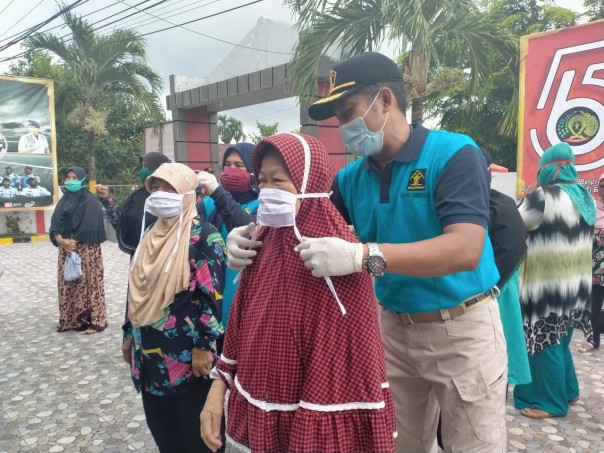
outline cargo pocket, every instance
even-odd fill
[[[492,398],[490,388],[500,384],[501,379],[505,379],[505,375],[501,375],[490,387],[486,381],[480,369],[475,369],[461,375],[454,377],[453,382],[459,394],[469,421],[472,426],[476,436],[480,440],[491,444],[497,442],[500,436],[500,422]]]

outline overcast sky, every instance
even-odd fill
[[[149,65],[163,77],[165,94],[169,92],[168,78],[170,74],[177,74],[204,77],[216,67],[234,46],[199,35],[194,31],[236,44],[252,29],[261,16],[288,23],[294,23],[289,10],[282,6],[281,0],[263,0],[255,4],[187,25],[193,32],[178,28],[148,35]],[[254,0],[168,0],[148,11],[163,20],[156,19],[148,14],[131,9],[122,13],[131,5],[141,9],[156,4],[162,0],[91,0],[75,9],[78,14],[84,15],[98,27],[107,26],[99,29],[99,33],[108,33],[115,27],[135,28],[143,34],[171,26],[167,21],[177,24],[220,12],[249,3]],[[0,24],[0,45],[5,44],[8,38],[38,23],[54,14],[59,9],[55,0],[0,0]],[[257,106],[225,112],[245,121],[246,133],[255,132],[255,120],[265,123],[279,122],[280,131],[295,130],[299,125],[299,113],[294,99],[286,99]],[[581,10],[582,0],[555,0],[556,5]],[[23,50],[18,45],[0,52],[0,58],[16,55]],[[63,23],[57,19],[43,29],[48,29]],[[8,63],[0,63],[0,74],[7,70]],[[57,28],[51,32],[63,35],[65,29]],[[107,25],[114,20],[120,20],[114,24]],[[128,19],[124,16],[137,13]],[[65,0],[69,5],[74,0]]]

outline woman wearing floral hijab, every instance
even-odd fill
[[[596,209],[592,196],[583,185],[579,184],[571,147],[564,142],[547,149],[541,158],[538,168],[538,187],[525,198],[519,209],[528,232],[526,261],[522,265],[520,279],[522,312],[527,343],[532,380],[530,384],[517,385],[514,390],[514,403],[524,416],[537,419],[567,415],[569,402],[579,398],[579,386],[569,346],[574,327],[581,329],[588,340],[593,341],[589,318],[592,272],[592,234],[596,216]]]
[[[261,226],[257,238],[263,245],[253,263],[244,272],[232,306],[223,352],[212,374],[215,380],[201,415],[203,439],[213,452],[224,444],[218,430],[226,389],[230,388],[227,434],[234,444],[254,452],[393,452],[396,425],[392,400],[385,372],[385,361],[378,328],[376,303],[370,278],[366,272],[326,280],[313,277],[295,250],[302,237],[336,236],[352,242],[357,240],[329,199],[328,193],[334,170],[324,146],[314,137],[291,134],[280,134],[261,140],[254,154],[254,173],[259,177],[260,189],[257,222]]]
[[[157,220],[142,237],[131,262],[129,277],[128,320],[124,328],[124,344],[122,349],[131,352],[124,358],[129,359],[134,387],[140,392],[148,425],[161,453],[199,453],[208,452],[200,436],[199,415],[210,386],[209,375],[216,352],[216,342],[222,335],[219,303],[223,289],[224,261],[223,242],[217,230],[209,223],[201,223],[196,215],[195,202],[196,175],[189,167],[178,163],[167,163],[160,166],[144,183],[150,194],[145,203],[145,212],[156,216]]]

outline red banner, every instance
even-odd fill
[[[520,85],[517,198],[522,198],[526,187],[537,179],[537,166],[542,153],[552,145],[564,141],[572,146],[580,181],[593,193],[597,192],[598,177],[604,172],[604,20],[524,37],[520,44]]]

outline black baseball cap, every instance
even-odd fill
[[[37,128],[40,128],[40,124],[37,121],[33,120],[28,120],[28,126],[33,126]]]
[[[337,100],[356,92],[364,86],[382,82],[390,82],[394,81],[403,82],[403,77],[400,67],[391,59],[379,53],[367,52],[352,57],[337,64],[331,70],[329,76],[330,87],[328,96],[313,103],[308,110],[308,114],[313,120],[320,121],[334,116],[334,105]]]

